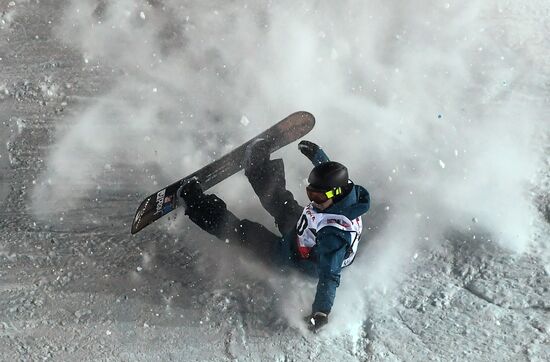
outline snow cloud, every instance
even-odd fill
[[[531,190],[542,159],[539,136],[548,130],[548,120],[544,120],[544,79],[548,80],[548,64],[543,63],[535,34],[543,33],[539,23],[526,18],[507,1],[461,2],[345,1],[333,2],[301,1],[255,2],[235,1],[126,0],[114,1],[70,0],[56,29],[59,38],[81,51],[84,69],[112,70],[109,89],[73,119],[48,160],[47,187],[36,188],[36,208],[67,203],[78,205],[78,200],[54,191],[59,183],[85,184],[84,192],[98,186],[85,181],[101,175],[106,164],[130,164],[140,182],[141,191],[149,192],[190,172],[298,109],[314,113],[318,126],[307,138],[320,144],[332,158],[348,165],[354,181],[367,187],[372,195],[373,209],[369,216],[364,256],[343,278],[361,280],[362,286],[388,283],[395,269],[407,264],[418,247],[442,240],[450,229],[470,232],[483,231],[505,247],[523,252],[531,241],[532,227],[538,216]],[[303,188],[310,166],[293,147],[280,152],[286,161],[289,188],[304,202]],[[237,187],[242,193],[220,193],[235,212],[253,217],[261,205],[247,202],[251,190],[242,179]],[[240,123],[244,115],[250,124]]]

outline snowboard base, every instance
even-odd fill
[[[259,139],[264,139],[270,142],[270,154],[304,136],[312,130],[315,124],[315,117],[308,112],[300,111],[290,115],[273,126],[232,151],[195,172],[175,182],[147,197],[140,205],[137,210],[132,224],[131,233],[134,234],[177,208],[177,192],[179,188],[193,178],[197,179],[201,184],[203,190],[205,191],[244,168],[245,153],[248,146],[253,142]]]

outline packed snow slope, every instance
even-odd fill
[[[280,1],[276,2],[149,0],[57,0],[2,0],[0,8],[0,360],[156,360],[211,361],[236,360],[399,361],[452,360],[550,361],[550,120],[550,8],[546,1],[430,1]],[[193,171],[298,109],[314,113],[318,123],[308,138],[320,144],[332,158],[348,165],[353,180],[369,189],[374,205],[364,219],[366,230],[357,261],[344,272],[328,327],[316,336],[305,331],[302,319],[310,310],[316,280],[275,273],[241,247],[210,238],[178,212],[131,237],[129,230],[135,209],[146,195]],[[213,189],[238,216],[258,221],[276,230],[241,173]],[[275,155],[285,160],[288,187],[302,204],[309,163],[292,144]]]

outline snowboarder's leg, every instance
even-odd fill
[[[285,264],[290,258],[290,250],[287,245],[283,244],[283,240],[281,236],[276,235],[260,224],[246,219],[241,220],[226,208],[225,202],[213,194],[205,195],[197,204],[192,204],[187,208],[186,213],[192,221],[204,230],[222,240],[237,243],[250,250],[260,259],[270,265],[281,266]]]
[[[202,229],[222,240],[226,240],[237,243],[251,250],[264,260],[277,263],[287,255],[279,256],[282,252],[281,237],[276,235],[260,224],[245,219],[241,220],[228,210],[225,202],[213,194],[204,194],[198,182],[187,184],[183,187],[180,193],[185,204],[185,214],[197,225]]]
[[[186,200],[185,214],[188,215],[191,220],[202,229],[211,234],[223,240],[227,238],[233,240],[232,231],[238,224],[240,220],[232,213],[227,210],[225,202],[213,194],[202,194],[189,201]]]
[[[269,146],[266,141],[260,141],[255,144],[247,151],[248,155],[245,170],[245,174],[255,192],[258,196],[262,205],[274,218],[279,230],[282,234],[286,234],[293,229],[303,209],[294,198],[291,192],[286,189],[286,184],[283,159],[269,160]]]
[[[246,219],[242,219],[237,230],[242,244],[248,249],[255,253],[258,258],[267,264],[272,266],[281,267],[290,263],[291,255],[291,251],[290,249],[281,236],[276,235],[260,224]]]

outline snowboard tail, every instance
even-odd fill
[[[177,208],[178,189],[192,178],[197,178],[203,189],[205,191],[244,168],[245,151],[252,142],[258,139],[265,139],[270,142],[271,147],[270,152],[271,153],[301,138],[313,129],[315,122],[314,116],[308,112],[300,111],[292,114],[265,131],[230,152],[193,173],[177,181],[149,196],[141,203],[137,210],[132,224],[131,233],[134,234]]]

